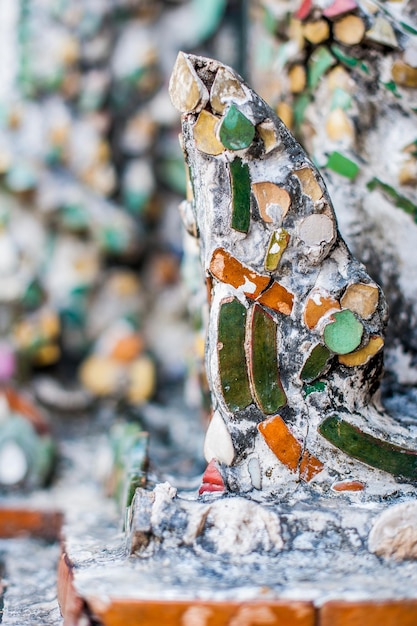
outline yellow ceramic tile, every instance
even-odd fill
[[[314,175],[313,171],[310,168],[306,167],[299,170],[294,171],[294,173],[300,180],[303,193],[311,197],[314,203],[315,202],[321,199],[323,195],[323,192]]]
[[[222,153],[225,149],[221,142],[217,138],[215,133],[219,118],[218,118],[204,109],[200,114],[194,127],[194,137],[196,146],[200,151],[214,156]]]
[[[205,86],[198,76],[195,70],[185,54],[179,51],[170,81],[169,88],[170,97],[175,107],[183,113],[194,111],[198,108],[203,108],[208,101],[209,95]]]
[[[213,110],[218,113],[223,113],[228,103],[232,100],[238,100],[243,101],[246,96],[239,81],[236,78],[228,69],[221,67],[217,72],[216,76],[211,89],[210,96],[210,103]]]
[[[340,363],[346,366],[351,367],[360,366],[365,364],[374,356],[381,350],[384,344],[384,340],[380,337],[372,337],[367,345],[360,349],[355,352],[343,355],[339,355],[338,359]]]

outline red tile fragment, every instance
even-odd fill
[[[223,479],[218,469],[216,461],[213,458],[208,465],[203,475],[202,479],[202,483],[199,490],[199,495],[206,492],[221,492],[225,491],[225,487]]]
[[[295,17],[301,20],[303,20],[307,18],[310,13],[312,9],[312,0],[303,0],[302,4],[300,6],[296,12]]]
[[[356,480],[344,480],[336,482],[332,485],[331,489],[338,492],[349,491],[363,491],[366,486],[363,482]]]
[[[323,16],[330,18],[337,17],[341,15],[357,9],[357,3],[353,0],[336,0],[326,8],[323,12]]]

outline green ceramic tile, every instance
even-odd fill
[[[304,120],[305,112],[308,106],[312,100],[311,96],[308,94],[302,94],[296,98],[294,102],[293,108],[294,122],[297,128],[301,125]]]
[[[308,65],[308,86],[312,89],[316,88],[321,78],[330,67],[336,63],[335,59],[326,46],[321,46],[315,50],[311,56]]]
[[[325,370],[331,354],[330,350],[326,346],[319,344],[314,347],[303,366],[300,376],[303,381],[307,382],[311,382],[320,376]]]
[[[219,316],[218,331],[218,351],[220,378],[224,400],[230,411],[234,412],[246,408],[252,401],[249,384],[246,361],[245,348],[246,309],[237,299],[221,304]]]
[[[355,178],[359,171],[359,166],[354,162],[345,156],[340,153],[336,151],[330,154],[327,161],[326,166],[327,168],[332,170],[341,175],[352,180]]]
[[[367,74],[369,74],[369,69],[367,65],[361,60],[346,54],[336,45],[331,45],[331,51],[338,60],[348,67],[352,68],[356,68],[360,69]]]
[[[227,112],[222,121],[219,132],[219,137],[221,142],[227,149],[234,150],[240,150],[248,147],[251,143],[255,134],[255,128],[251,122],[241,113],[235,105],[232,105]]]
[[[317,381],[310,384],[308,384],[304,385],[303,389],[305,397],[306,397],[312,393],[317,392],[322,393],[325,389],[327,384],[323,381]]]
[[[335,321],[328,324],[324,330],[324,340],[327,347],[333,352],[337,354],[348,354],[357,348],[360,344],[363,332],[363,326],[351,311],[347,309],[333,314]]]
[[[232,228],[241,232],[247,233],[250,225],[250,192],[251,194],[249,168],[247,164],[242,162],[241,158],[235,158],[230,164],[232,195],[232,217],[231,224]]]
[[[348,110],[351,106],[352,102],[352,98],[350,94],[343,89],[338,86],[333,92],[331,104],[331,110],[339,108],[343,110]]]
[[[267,415],[275,414],[280,408],[286,404],[286,397],[281,385],[278,368],[277,355],[277,330],[276,325],[272,317],[259,305],[254,305],[251,332],[251,373],[254,390],[257,403],[262,412]]]
[[[379,439],[363,431],[337,416],[334,415],[325,419],[318,428],[320,434],[332,444],[350,456],[366,464],[394,475],[399,478],[417,480],[417,451],[412,451]]]
[[[379,189],[392,200],[394,201],[395,205],[403,210],[407,213],[417,218],[417,205],[403,195],[398,193],[393,187],[385,183],[377,178],[372,178],[367,184],[368,190],[372,191],[375,189]]]
[[[398,91],[396,83],[392,80],[387,82],[382,82],[382,85],[392,93],[396,98],[401,99],[402,97],[401,95]]]

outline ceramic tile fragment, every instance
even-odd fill
[[[288,77],[290,85],[290,91],[293,93],[301,93],[304,89],[306,85],[307,80],[306,71],[304,66],[300,64],[296,64],[291,67],[288,73]]]
[[[245,342],[246,309],[237,299],[222,302],[219,314],[218,329],[218,344],[219,374],[223,397],[228,409],[233,412],[246,408],[252,402],[246,365]]]
[[[342,480],[344,481],[339,481],[332,484],[331,488],[333,491],[340,492],[348,491],[353,492],[359,492],[364,490],[366,486],[363,482],[356,480]]]
[[[319,426],[319,433],[335,446],[350,456],[366,464],[404,479],[417,480],[417,452],[399,446],[377,438],[363,431],[335,415],[325,419]]]
[[[308,246],[318,246],[323,243],[328,244],[336,237],[336,232],[333,220],[324,214],[312,214],[302,220],[301,224],[299,225],[298,232],[300,239]]]
[[[312,89],[316,88],[320,80],[327,70],[335,64],[336,60],[329,50],[326,46],[320,46],[313,51],[308,62],[308,86]]]
[[[352,122],[345,112],[340,108],[334,108],[329,114],[326,120],[326,132],[329,138],[333,141],[337,141],[345,139],[354,140],[354,127]]]
[[[294,116],[293,110],[287,102],[282,101],[277,104],[277,115],[290,130],[293,126]]]
[[[208,427],[205,438],[204,445],[204,454],[205,458],[208,463],[213,459],[228,466],[232,464],[235,454],[232,439],[223,419],[218,411],[215,411]]]
[[[280,408],[286,404],[286,397],[281,384],[279,375],[277,357],[277,329],[274,320],[261,306],[255,305],[252,311],[250,349],[250,367],[252,387],[254,391],[254,396],[259,407],[266,416],[277,412]]]
[[[217,467],[217,462],[213,458],[209,463],[203,475],[202,479],[202,483],[199,489],[199,495],[204,493],[217,492],[221,492],[225,491],[225,487],[223,479]]]
[[[323,191],[320,186],[315,177],[313,172],[310,168],[306,167],[301,169],[293,171],[300,181],[303,193],[310,197],[315,202],[321,199],[323,195]]]
[[[323,381],[316,381],[312,383],[304,385],[303,389],[305,397],[309,396],[312,393],[317,393],[315,392],[322,393],[326,388],[326,383]]]
[[[231,183],[232,193],[232,204],[233,208],[231,224],[232,228],[241,232],[247,233],[250,225],[250,178],[248,165],[238,158],[235,158],[230,164]]]
[[[366,33],[366,38],[377,43],[393,48],[398,48],[398,43],[397,38],[393,29],[393,28],[388,20],[379,15],[376,18],[374,23],[370,29]]]
[[[265,420],[258,425],[258,429],[264,438],[267,444],[280,461],[292,471],[296,472],[299,468],[301,480],[310,481],[314,476],[323,469],[322,463],[307,451],[303,451],[300,442],[296,439],[280,416],[278,415]]]
[[[256,298],[257,302],[281,313],[285,315],[290,315],[292,311],[294,298],[293,294],[277,282],[275,280],[268,289]]]
[[[267,444],[280,461],[289,468],[293,472],[297,471],[302,455],[302,447],[299,441],[292,434],[282,418],[278,415],[265,420],[258,425],[258,429],[264,438]]]
[[[371,337],[367,345],[362,348],[361,349],[346,355],[339,355],[338,359],[340,363],[346,366],[351,367],[360,366],[365,364],[369,362],[371,358],[377,354],[382,348],[384,344],[384,340],[379,336],[377,337]]]
[[[417,87],[417,67],[413,67],[409,65],[400,59],[398,59],[393,63],[391,71],[392,77],[396,84],[400,86],[409,88],[413,88]]]
[[[214,250],[210,264],[210,271],[213,276],[222,282],[229,284],[237,289],[242,288],[243,293],[251,298],[255,299],[265,290],[269,283],[269,276],[262,276],[246,267],[226,251],[221,248]]]
[[[228,149],[236,151],[246,148],[251,144],[255,134],[255,127],[239,110],[233,103],[224,116],[219,129],[219,137],[222,144]]]
[[[283,253],[287,247],[290,237],[288,232],[285,229],[281,228],[276,231],[272,233],[268,246],[267,253],[265,260],[265,269],[268,271],[273,271],[277,269]]]
[[[338,17],[341,15],[355,10],[357,7],[355,0],[335,0],[323,10],[323,15],[329,19]]]
[[[269,223],[281,224],[291,205],[291,198],[287,190],[271,182],[259,182],[252,184],[252,189],[255,196],[262,219],[266,222]]]
[[[227,69],[223,67],[220,67],[217,72],[210,92],[210,103],[213,110],[214,111],[221,114],[223,113],[230,100],[244,101],[246,97],[245,93],[238,79]]]
[[[308,482],[310,481],[318,474],[324,469],[324,464],[318,459],[305,450],[303,453],[299,469],[300,473],[300,477],[303,481]]]
[[[311,329],[315,328],[319,321],[323,316],[331,311],[340,310],[340,304],[326,292],[319,289],[313,289],[307,300],[304,312],[304,321],[307,327]]]
[[[252,485],[256,490],[261,490],[262,486],[262,477],[260,465],[258,459],[252,456],[248,463],[248,470],[250,477]]]
[[[349,353],[356,349],[360,344],[363,332],[363,326],[350,310],[345,309],[332,315],[334,321],[326,325],[323,336],[326,345],[334,353],[342,355]]]
[[[304,37],[311,43],[316,45],[323,42],[329,38],[330,32],[329,26],[327,21],[322,19],[312,21],[305,24],[303,30]]]
[[[300,6],[296,12],[296,16],[299,20],[303,20],[307,18],[311,11],[313,6],[312,0],[303,0]]]
[[[331,153],[329,157],[327,162],[326,167],[347,178],[353,180],[359,172],[359,166],[355,162],[338,152],[336,151]]]
[[[354,45],[361,42],[365,34],[365,23],[358,15],[347,15],[334,23],[333,30],[334,38],[340,43],[347,45]]]
[[[312,382],[324,373],[328,368],[328,364],[331,354],[330,350],[325,346],[321,344],[317,344],[310,353],[304,364],[300,374],[301,380],[305,382]]]
[[[216,133],[216,127],[219,122],[219,118],[205,110],[200,113],[194,128],[194,138],[198,149],[204,153],[216,156],[224,152],[225,148],[217,138]]]
[[[277,147],[279,144],[277,133],[274,125],[271,120],[267,120],[257,125],[256,129],[264,144],[265,152],[267,154]]]
[[[207,89],[197,74],[194,68],[184,53],[179,52],[170,81],[169,88],[170,97],[175,107],[179,110],[184,113],[204,108],[205,104],[208,102],[209,96]]]
[[[353,283],[348,286],[342,297],[340,302],[342,307],[350,310],[359,315],[364,319],[369,319],[374,313],[378,305],[379,297],[379,291],[376,285],[360,283]]]

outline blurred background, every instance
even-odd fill
[[[268,101],[301,142],[326,177],[344,238],[385,291],[392,311],[387,340],[387,398],[407,384],[409,395],[417,381],[417,223],[417,128],[417,50],[416,9],[412,1],[344,0],[323,1],[271,0],[1,0],[0,15],[0,381],[24,392],[52,414],[66,414],[66,431],[83,432],[80,422],[70,422],[78,412],[107,426],[118,413],[137,415],[166,442],[176,438],[171,426],[189,411],[198,437],[189,442],[189,471],[202,471],[200,431],[209,412],[203,365],[205,293],[195,248],[185,251],[177,207],[185,192],[185,173],[178,141],[179,117],[168,99],[168,80],[179,50],[214,57],[235,68]],[[184,469],[188,461],[167,452]],[[185,442],[184,426],[177,438]]]

